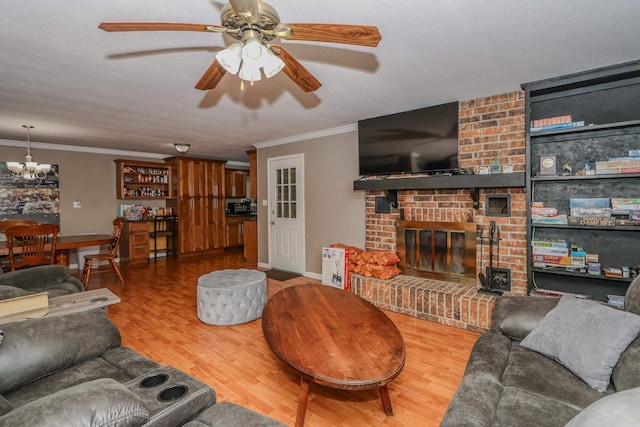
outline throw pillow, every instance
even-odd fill
[[[612,426],[621,427],[631,427],[638,426],[638,420],[640,420],[640,405],[637,404],[640,400],[640,387],[631,389],[615,393],[596,401],[583,410],[566,424],[565,427],[608,427]]]
[[[522,346],[556,360],[592,387],[601,392],[606,390],[610,381],[611,373],[621,354],[637,336],[640,331],[640,316],[608,307],[594,301],[580,299],[570,296],[563,296],[555,308],[549,312],[527,337],[521,342]]]

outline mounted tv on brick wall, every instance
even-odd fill
[[[369,119],[358,121],[359,163],[360,175],[382,175],[406,173],[411,174],[454,170],[458,168],[458,101]]]

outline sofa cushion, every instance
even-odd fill
[[[580,299],[570,296],[561,297],[556,307],[548,313],[530,334],[520,343],[524,347],[540,353],[557,361],[566,367],[592,387],[601,392],[607,390],[611,377],[611,373],[621,354],[638,335],[640,331],[640,316],[614,309],[593,301]]]
[[[508,363],[504,371],[501,382],[505,388],[526,390],[528,392],[561,402],[565,405],[573,407],[579,410],[586,407],[603,396],[602,393],[591,387],[563,366],[556,361],[539,353],[527,349],[521,346],[516,341],[512,341],[512,347],[508,357]],[[614,392],[611,386],[607,392]]]
[[[558,302],[558,298],[528,297],[530,296],[512,296],[514,297],[498,298],[492,312],[491,331],[504,334],[515,340],[521,341],[535,328],[548,312],[554,308]]]
[[[140,398],[112,379],[100,379],[62,390],[15,409],[0,418],[0,427],[26,426],[35,427],[48,427],[53,425],[64,426],[78,426],[82,425],[124,427],[136,427],[145,423],[149,418],[149,414],[145,404]]]
[[[183,427],[217,427],[240,426],[263,427],[285,427],[285,425],[277,421],[238,405],[227,402],[223,402],[214,405],[203,412],[194,420],[184,425]]]
[[[613,394],[598,400],[586,408],[566,424],[566,427],[608,427],[612,426],[621,427],[633,427],[638,426],[640,418],[640,387],[614,393]]]
[[[119,346],[121,341],[119,332],[101,308],[62,316],[37,318],[3,325],[4,337],[0,353],[0,393],[4,393],[31,382],[36,379],[96,357],[108,350]]]

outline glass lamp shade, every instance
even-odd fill
[[[269,78],[275,75],[283,69],[286,64],[269,49],[267,47],[266,52],[263,58],[262,67],[266,77]]]
[[[221,51],[216,54],[216,58],[222,67],[228,72],[232,74],[236,74],[240,68],[240,64],[242,59],[243,53],[242,45],[240,43],[236,42],[229,47]]]
[[[265,53],[266,49],[256,38],[252,38],[247,41],[242,49],[242,60],[247,62],[256,61],[260,61]]]
[[[16,162],[7,162],[7,166],[12,173],[18,174],[22,172],[24,166],[22,163]]]
[[[240,70],[238,76],[243,80],[252,82],[261,80],[261,75],[260,68],[259,64],[255,64],[255,60],[251,62],[243,62],[242,68]]]

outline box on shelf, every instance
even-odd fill
[[[593,275],[601,275],[601,264],[598,262],[588,262],[587,264],[588,274]]]
[[[539,238],[537,239],[532,239],[531,244],[533,246],[542,246],[553,247],[566,248],[570,247],[569,246],[565,239],[545,238]]]
[[[553,217],[550,217],[538,215],[532,215],[531,219],[533,224],[568,224],[568,215],[560,214]]]
[[[607,217],[611,217],[611,208],[602,208],[580,207],[570,207],[570,216],[590,216]]]
[[[544,246],[532,246],[532,254],[537,255],[548,255],[564,257],[569,256],[569,248],[554,247]]]
[[[611,198],[569,198],[569,208],[611,208]]]
[[[595,227],[612,227],[616,225],[616,220],[612,217],[588,216],[570,216],[568,219],[568,224],[571,225],[592,226]]]

